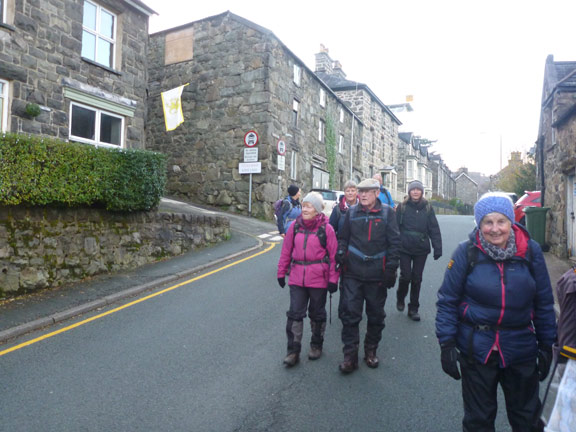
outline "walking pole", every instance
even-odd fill
[[[331,326],[332,305],[332,293],[330,293],[329,302],[329,322]]]

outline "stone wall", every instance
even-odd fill
[[[99,4],[118,15],[117,27],[116,64],[111,69],[82,58],[82,30],[84,0],[51,0],[33,1],[15,0],[8,16],[7,25],[0,27],[0,79],[8,80],[10,107],[8,121],[8,131],[16,133],[26,133],[43,135],[64,139],[69,138],[69,120],[70,100],[64,97],[64,88],[71,88],[134,111],[134,116],[125,116],[125,148],[143,148],[145,143],[144,126],[146,111],[148,17],[118,0],[99,0]],[[28,103],[38,104],[42,110],[40,115],[32,119],[26,115],[25,110]]]
[[[225,240],[231,235],[229,221],[226,217],[189,214],[144,212],[126,214],[112,213],[103,210],[30,208],[0,206],[0,294],[12,293],[50,287],[72,282],[101,273],[130,269],[167,257],[176,256],[188,251]]]
[[[568,248],[567,191],[569,177],[576,175],[576,149],[573,145],[576,141],[576,116],[572,115],[562,122],[553,126],[553,119],[561,118],[568,110],[576,105],[576,94],[572,92],[558,92],[551,104],[547,105],[542,109],[540,130],[542,135],[539,145],[543,145],[544,155],[544,179],[545,183],[544,206],[550,208],[547,214],[547,223],[546,242],[550,247],[551,252],[555,255],[564,258],[569,257]],[[542,178],[538,177],[539,183]]]
[[[246,214],[249,200],[249,176],[239,174],[239,163],[243,162],[244,136],[251,129],[259,134],[258,158],[262,166],[262,173],[252,175],[252,215],[272,219],[273,214],[272,203],[285,194],[290,183],[298,184],[305,192],[311,188],[313,166],[328,171],[325,143],[318,140],[319,120],[333,119],[336,137],[344,134],[345,150],[336,156],[336,184],[341,185],[349,178],[349,144],[351,140],[352,114],[314,74],[269,31],[231,13],[225,13],[150,36],[150,99],[148,116],[147,147],[169,156],[167,192],[171,195]],[[185,121],[174,131],[166,132],[160,98],[162,92],[187,83],[182,96],[182,107]],[[285,171],[278,171],[276,145],[280,138],[285,140],[287,147]],[[167,57],[166,48],[178,34],[182,36],[180,40],[193,47],[179,46],[179,52]],[[292,125],[293,103],[295,99],[300,102],[298,126]],[[293,79],[294,64],[302,69],[301,85],[296,85]],[[361,131],[360,123],[356,120],[354,142],[359,142]],[[326,106],[322,107],[319,102],[321,87],[326,91]],[[344,122],[339,122],[339,108],[346,111]],[[176,54],[180,56],[177,63],[170,60]]]

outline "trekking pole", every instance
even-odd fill
[[[330,293],[329,302],[329,322],[331,326],[332,307],[332,293]]]

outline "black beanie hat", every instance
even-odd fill
[[[295,196],[298,192],[301,189],[295,185],[290,185],[287,190],[289,195],[291,196]]]

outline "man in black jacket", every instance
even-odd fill
[[[384,309],[388,288],[394,287],[398,263],[399,233],[394,212],[390,206],[381,203],[378,197],[380,185],[376,179],[366,179],[358,185],[359,204],[350,208],[346,215],[339,237],[337,261],[342,267],[342,278],[340,294],[339,315],[343,325],[342,336],[344,360],[339,366],[341,373],[349,373],[358,368],[359,326],[366,302],[367,330],[364,342],[365,356],[364,360],[369,367],[376,368],[379,363],[376,353],[384,325],[385,314]]]

